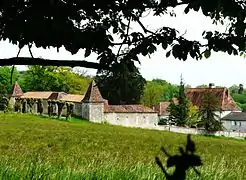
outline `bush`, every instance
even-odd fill
[[[168,125],[168,119],[166,118],[161,118],[158,123],[158,125]]]
[[[0,110],[6,112],[9,110],[9,99],[7,97],[3,96],[1,96],[0,99]]]

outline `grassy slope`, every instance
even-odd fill
[[[33,177],[38,179],[48,177],[52,179],[92,179],[96,177],[103,179],[163,179],[163,175],[154,163],[154,157],[160,154],[160,147],[164,145],[171,154],[177,153],[178,145],[185,145],[186,139],[186,135],[166,132],[113,126],[98,124],[93,124],[86,122],[68,122],[46,119],[37,116],[21,115],[8,115],[0,114],[0,179],[19,179],[20,177],[29,179]],[[199,136],[191,136],[197,147],[197,154],[200,155],[204,165],[200,170],[202,174],[200,179],[245,179],[246,175],[246,142],[242,140],[237,140],[222,138],[215,138]],[[189,179],[194,179],[195,177],[192,171],[189,171]]]

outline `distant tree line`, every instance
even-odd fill
[[[26,71],[20,72],[15,68],[9,67],[5,67],[0,67],[0,94],[11,94],[13,84],[14,84],[17,80],[21,87],[24,92],[29,91],[58,91],[75,94],[84,94],[91,80],[91,79],[83,74],[74,73],[72,68],[63,67],[47,66],[28,66],[28,69]]]
[[[108,100],[110,104],[136,104],[141,103],[151,108],[156,105],[161,101],[168,101],[177,96],[179,92],[179,85],[173,84],[161,79],[154,79],[151,81],[147,81],[143,78],[138,69],[130,60],[128,63],[118,63],[113,66],[116,71],[106,71],[104,70],[98,71],[96,77],[88,76],[83,73],[75,73],[72,68],[65,67],[43,66],[28,66],[28,70],[20,72],[16,68],[8,67],[0,67],[0,94],[10,94],[14,82],[18,81],[23,91],[57,91],[75,94],[85,94],[88,86],[92,79],[95,79],[103,97]],[[246,92],[242,85],[234,85],[229,88],[233,98],[240,107],[245,111],[246,109]],[[196,87],[208,87],[208,85],[200,85]],[[187,83],[184,88],[191,87]],[[190,107],[194,110],[196,108]]]

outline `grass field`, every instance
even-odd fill
[[[177,154],[179,145],[185,146],[186,140],[186,135],[161,131],[127,128],[102,124],[94,124],[83,121],[74,120],[70,122],[61,121],[29,115],[5,114],[0,114],[0,179],[110,179],[114,180],[123,179],[131,179],[135,180],[142,179],[164,179],[164,176],[155,163],[154,159],[156,155],[161,155],[160,147],[163,146],[172,154]],[[201,158],[204,165],[199,169],[201,176],[197,177],[192,169],[188,173],[188,179],[246,179],[246,141],[229,139],[198,136],[193,135],[192,138],[196,144],[197,148],[197,153]]]

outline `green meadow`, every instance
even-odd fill
[[[31,115],[13,114],[0,114],[0,179],[89,179],[110,179],[114,180],[119,179],[132,180],[147,179],[151,180],[158,179],[165,179],[160,169],[155,162],[155,157],[160,156],[164,166],[167,158],[161,153],[160,148],[163,146],[170,154],[174,155],[178,153],[178,146],[184,147],[186,143],[186,135],[162,131],[149,130],[136,128],[128,128],[103,124],[95,124],[84,121],[73,119],[69,122]],[[215,138],[196,135],[191,135],[192,139],[195,143],[197,148],[196,154],[200,156],[202,160],[203,166],[196,168],[202,173],[198,177],[192,169],[187,172],[187,179],[246,179],[246,141],[224,138]],[[174,169],[169,169],[170,174]]]

